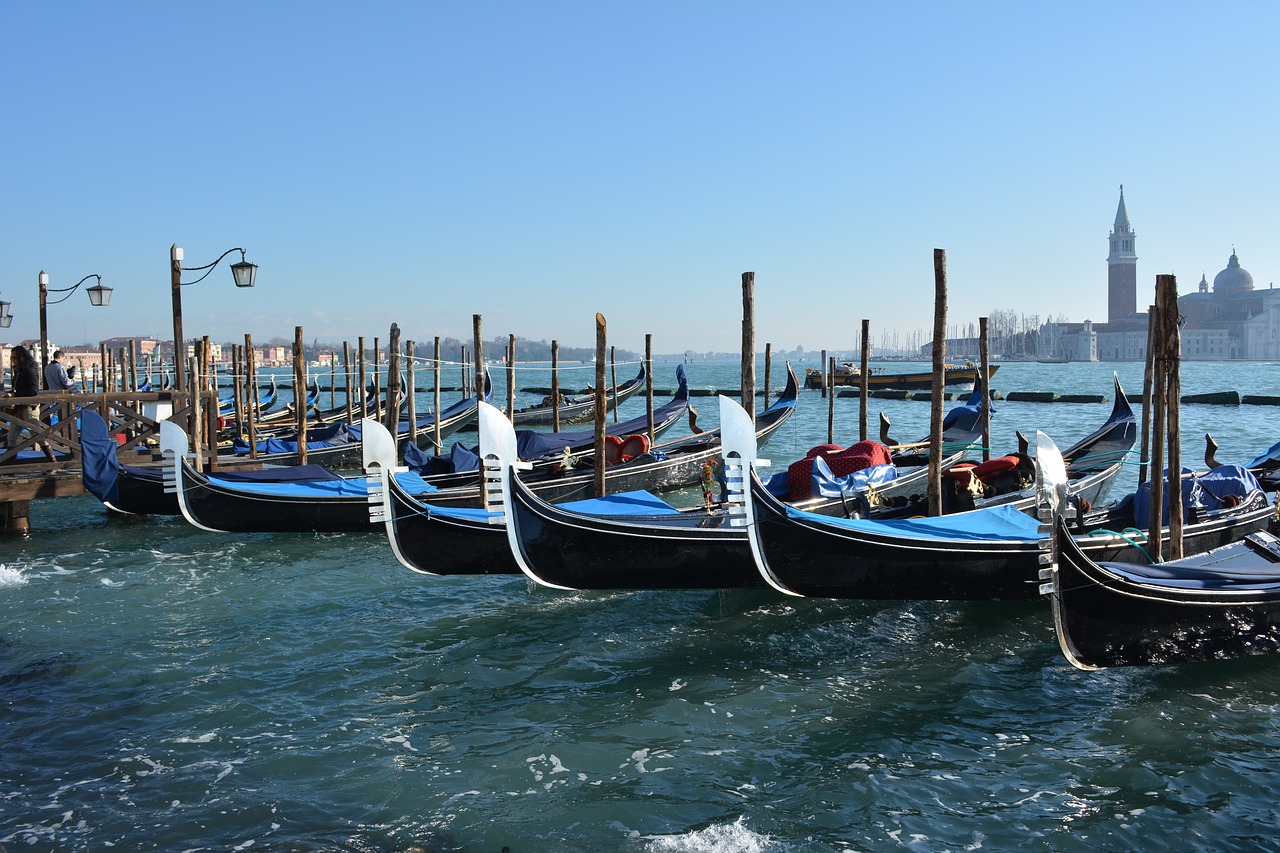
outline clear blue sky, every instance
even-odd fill
[[[176,241],[193,267],[241,245],[261,268],[256,289],[238,292],[225,268],[183,292],[186,334],[226,339],[289,337],[300,323],[309,341],[383,337],[394,320],[407,338],[470,337],[472,314],[483,314],[485,338],[510,334],[589,347],[597,310],[607,317],[611,344],[637,351],[651,332],[656,352],[739,349],[742,271],[756,272],[757,342],[778,348],[850,348],[862,317],[880,334],[931,327],[934,247],[947,250],[951,324],[967,324],[995,309],[1105,321],[1107,239],[1122,182],[1138,239],[1140,307],[1159,273],[1176,273],[1183,293],[1224,267],[1233,246],[1260,288],[1280,277],[1280,179],[1277,39],[1280,3],[480,2],[9,2],[0,6],[4,176],[0,296],[14,305],[9,341],[37,336],[37,272],[46,269],[55,288],[97,272],[116,290],[111,308],[94,310],[81,293],[49,309],[50,336],[59,344],[126,334],[172,335],[167,252]]]

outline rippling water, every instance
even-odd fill
[[[4,540],[0,557],[0,845],[15,850],[475,851],[701,851],[1277,849],[1280,671],[1275,658],[1082,674],[1064,663],[1041,604],[866,603],[787,599],[765,592],[561,593],[500,577],[426,579],[397,566],[382,535],[211,535],[172,519],[111,519],[92,497],[35,503],[30,541]],[[1275,442],[1275,408],[1187,406],[1182,409],[1187,458],[1197,462],[1204,432],[1213,431],[1225,461],[1245,461]],[[1105,417],[1106,405],[1002,403],[992,427],[997,451],[1013,447],[1013,430],[1045,429],[1065,446]],[[997,389],[1110,394],[1111,365],[1007,365],[997,375]],[[1186,365],[1184,393],[1227,390],[1280,395],[1280,370],[1254,365]],[[797,416],[764,451],[779,465],[826,437],[826,401],[807,391]],[[923,434],[929,419],[925,402],[873,401],[907,438]],[[736,363],[690,364],[694,387],[736,387]],[[836,400],[837,440],[849,443],[857,422],[856,400]],[[1141,365],[1123,365],[1120,376],[1136,403],[1141,398]],[[715,423],[715,401],[706,400],[699,423]],[[658,367],[658,385],[672,384],[667,363]]]

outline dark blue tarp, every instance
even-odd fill
[[[85,409],[80,412],[80,440],[82,455],[82,481],[86,489],[104,503],[118,501],[117,481],[120,464],[116,456],[117,442],[108,432],[107,424],[97,412]]]
[[[1191,512],[1197,510],[1202,511],[1220,509],[1223,505],[1223,499],[1230,495],[1244,498],[1261,488],[1255,477],[1242,466],[1224,465],[1198,476],[1188,468],[1182,468],[1183,518],[1189,521]],[[1133,497],[1133,513],[1136,526],[1143,530],[1150,526],[1150,482],[1141,483]],[[1168,478],[1169,473],[1166,468],[1162,505],[1161,526],[1168,525],[1170,492]]]

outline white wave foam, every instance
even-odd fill
[[[22,586],[29,582],[23,573],[21,569],[10,567],[6,565],[0,564],[0,588]]]
[[[790,849],[788,845],[752,831],[744,825],[745,818],[741,817],[734,823],[710,826],[704,829],[678,835],[652,836],[645,837],[648,842],[647,849],[656,853],[754,853],[781,853]]]

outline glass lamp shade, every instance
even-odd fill
[[[231,265],[231,270],[237,287],[253,287],[255,282],[256,277],[257,265],[243,260]]]
[[[92,306],[105,306],[109,305],[113,289],[99,283],[86,289]]]

